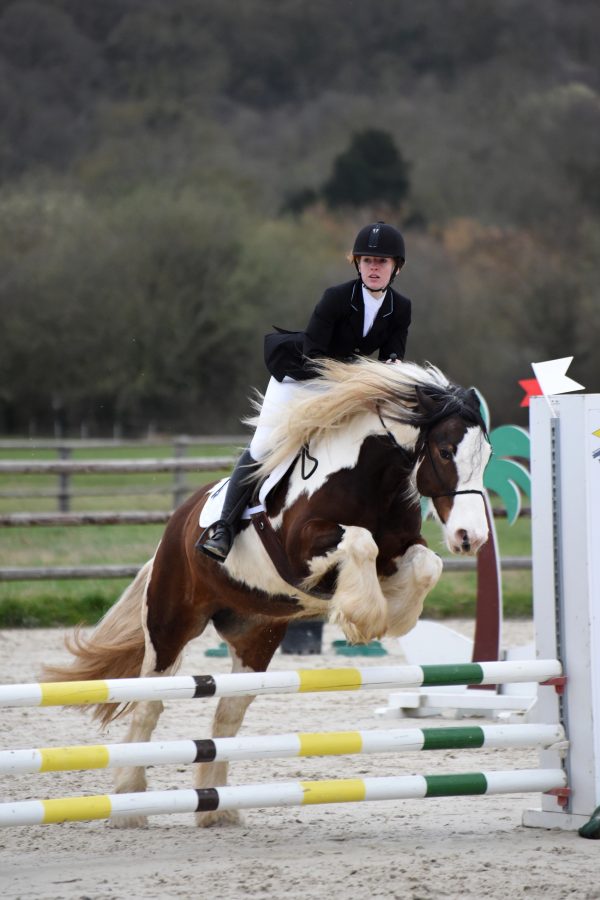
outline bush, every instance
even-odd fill
[[[324,185],[322,191],[323,196],[330,209],[346,206],[364,207],[380,203],[398,207],[406,198],[409,188],[408,171],[409,167],[398,150],[391,136],[386,132],[374,129],[367,129],[354,135],[347,150],[337,156],[334,162],[332,175]]]

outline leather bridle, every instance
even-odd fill
[[[394,445],[394,447],[402,453],[406,459],[412,459],[413,463],[416,463],[418,459],[418,453],[415,451],[411,452],[402,447],[387,426],[382,416],[379,405],[377,411],[378,416],[386,435]],[[485,495],[483,491],[476,489],[464,489],[438,493],[429,495],[429,498],[433,500],[445,497],[454,497],[459,495],[478,494],[484,499]],[[426,431],[423,440],[424,451],[428,456],[435,474],[439,482],[442,483],[442,479],[436,466],[429,443],[429,431]],[[442,421],[443,418],[436,421]],[[453,414],[449,413],[448,417]]]

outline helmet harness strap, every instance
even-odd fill
[[[395,259],[395,266],[390,278],[388,282],[385,287],[380,289],[384,294],[390,286],[394,280],[400,268],[397,259]],[[359,257],[354,256],[353,260],[358,276],[360,283],[368,290],[370,290],[363,280],[361,275],[358,261]],[[373,255],[375,256],[378,254],[374,253]]]

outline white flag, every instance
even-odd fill
[[[573,359],[573,356],[536,363],[532,363],[532,368],[542,391],[545,396],[565,393],[577,390],[584,389],[584,386],[576,382],[565,374]]]

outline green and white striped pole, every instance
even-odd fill
[[[0,774],[19,774],[135,766],[186,764],[206,762],[268,759],[298,757],[424,751],[428,750],[524,747],[548,748],[564,742],[564,731],[560,725],[501,725],[315,733],[296,733],[267,736],[256,736],[158,742],[11,750],[0,751]]]
[[[550,659],[490,662],[444,665],[376,666],[361,668],[317,669],[191,676],[170,676],[147,678],[130,678],[99,681],[51,682],[0,686],[0,707],[92,705],[106,703],[124,703],[148,700],[168,700],[285,693],[343,691],[374,689],[414,688],[424,686],[496,684],[527,682],[542,682],[563,674],[559,661]]]
[[[299,756],[338,756],[354,754],[409,752],[425,750],[448,750],[509,747],[527,747],[548,748],[564,741],[564,731],[560,725],[486,725],[461,727],[396,729],[385,731],[351,731],[286,734],[250,737],[215,738],[211,739],[64,747],[47,747],[36,749],[0,751],[0,775],[33,774],[41,772],[62,772],[86,769],[105,769],[128,766],[178,765],[205,762],[231,762],[236,760],[277,759]]]
[[[0,826],[28,825],[152,815],[239,809],[295,806],[334,803],[532,792],[543,792],[567,786],[565,773],[559,769],[536,769],[422,776],[418,775],[323,781],[308,781],[152,792],[41,800],[32,800],[0,804]]]

